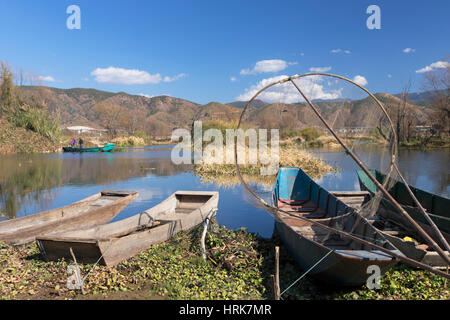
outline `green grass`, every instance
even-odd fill
[[[61,136],[61,132],[58,118],[54,118],[45,110],[34,107],[29,108],[25,109],[20,108],[13,111],[7,112],[7,117],[8,121],[18,127],[21,127],[30,130],[39,134],[53,141],[59,141]]]

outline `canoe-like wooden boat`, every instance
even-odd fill
[[[102,147],[83,148],[67,147],[63,147],[63,151],[66,152],[110,152],[114,149],[115,145],[114,143],[108,143],[106,146]]]
[[[98,262],[109,267],[115,265],[147,249],[153,244],[166,241],[180,231],[189,229],[198,225],[203,222],[212,210],[217,210],[219,196],[219,192],[187,191],[177,191],[159,204],[143,212],[126,219],[112,223],[85,230],[57,233],[37,238],[36,240],[43,256],[50,260],[56,260],[61,258],[72,259],[70,249],[71,247],[78,262],[87,263],[93,263]]]
[[[59,231],[88,228],[101,224],[107,223],[112,219],[134,199],[138,196],[138,193],[133,191],[115,191],[105,190],[99,193],[69,205],[59,208],[18,218],[0,222],[0,240],[9,244],[16,245],[34,241],[36,237]]]
[[[414,187],[410,186],[411,190],[439,229],[445,238],[450,242],[450,199],[424,191]],[[393,187],[388,191],[396,201],[398,201],[411,217],[438,243],[440,242],[431,227],[417,207],[408,192],[405,185],[399,181],[395,181]],[[378,214],[387,219],[402,225],[406,229],[412,232],[416,232],[414,228],[409,222],[405,220],[389,200],[383,197],[381,201],[381,209]],[[370,178],[366,175],[364,171],[360,170],[357,172],[361,190],[366,190],[373,196],[378,190],[376,186]],[[371,174],[382,184],[385,179],[385,175],[376,170],[370,170]]]
[[[320,227],[291,216],[299,216],[320,222],[334,228],[339,227],[345,231],[364,239],[370,239],[376,244],[400,254],[383,235],[366,220],[361,218],[356,214],[354,209],[343,202],[316,183],[299,168],[293,167],[280,168],[273,192],[273,202],[275,206],[290,213],[288,214],[280,212],[280,220],[275,222],[276,228],[283,242],[303,270],[308,270],[332,250],[328,256],[308,273],[321,281],[334,285],[349,286],[359,286],[365,284],[369,276],[368,267],[372,265],[379,266],[381,275],[398,262],[395,258],[381,251],[372,249],[355,241],[330,232]]]
[[[386,220],[380,212],[382,212],[384,208],[378,208],[376,214],[368,220],[371,224],[381,232],[390,242],[406,256],[417,261],[430,265],[436,268],[442,268],[447,267],[447,264],[438,253],[434,251],[430,251],[428,246],[423,244],[418,244],[417,242],[409,240],[404,237],[417,237],[400,225],[394,222]],[[367,191],[329,191],[340,200],[353,208],[357,209],[370,200],[370,193]]]

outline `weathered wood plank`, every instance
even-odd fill
[[[99,193],[67,206],[15,219],[0,222],[0,240],[13,245],[18,245],[33,241],[39,236],[44,236],[52,233],[78,229],[90,228],[97,225],[107,223],[113,218],[134,199],[139,195],[133,191],[128,191],[126,197],[120,196],[115,197],[115,201],[110,199],[103,201],[101,193]]]
[[[38,239],[42,244],[39,250],[46,252],[49,259],[56,259],[66,255],[67,247],[71,245],[77,248],[76,257],[83,262],[87,261],[84,256],[89,257],[89,262],[95,254],[97,259],[102,256],[102,264],[112,266],[146,249],[153,244],[165,241],[181,230],[187,230],[201,223],[212,209],[217,209],[218,203],[218,192],[200,192],[183,194],[183,192],[178,191],[156,206],[126,219],[92,228],[83,230],[57,233]],[[187,199],[188,207],[184,206],[186,200]],[[184,194],[188,197],[183,199]]]

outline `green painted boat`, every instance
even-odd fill
[[[66,152],[110,152],[114,149],[115,145],[114,143],[108,143],[106,146],[102,147],[84,148],[64,147],[63,146],[63,151]]]
[[[414,195],[424,208],[447,240],[450,241],[450,199],[421,190],[412,186],[409,186]],[[405,185],[399,181],[395,181],[393,186],[388,190],[391,195],[424,230],[432,236],[435,240],[439,242],[431,227],[417,207],[408,192]],[[390,201],[383,197],[381,204],[381,210],[377,213],[386,218],[399,224],[403,227],[411,231],[415,231],[408,221],[405,220]],[[378,189],[372,180],[368,177],[364,171],[358,170],[357,172],[361,190],[367,190],[373,198]],[[368,170],[380,183],[384,183],[386,176],[377,170]]]

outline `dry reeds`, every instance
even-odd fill
[[[334,168],[322,160],[305,151],[292,146],[288,146],[279,148],[279,167],[301,167],[306,173],[312,177],[319,177],[327,173],[334,171]],[[230,185],[240,183],[236,172],[236,168],[234,164],[217,164],[213,163],[212,159],[204,158],[201,164],[194,165],[194,173],[201,177],[203,181],[210,182],[215,182],[221,185]],[[272,184],[275,180],[276,171],[271,175],[262,175],[260,168],[264,166],[258,158],[258,164],[241,164],[239,168],[245,180],[249,182],[253,182],[267,185]],[[257,151],[250,149],[246,149],[246,161],[250,154]],[[262,162],[268,163],[266,160]]]

